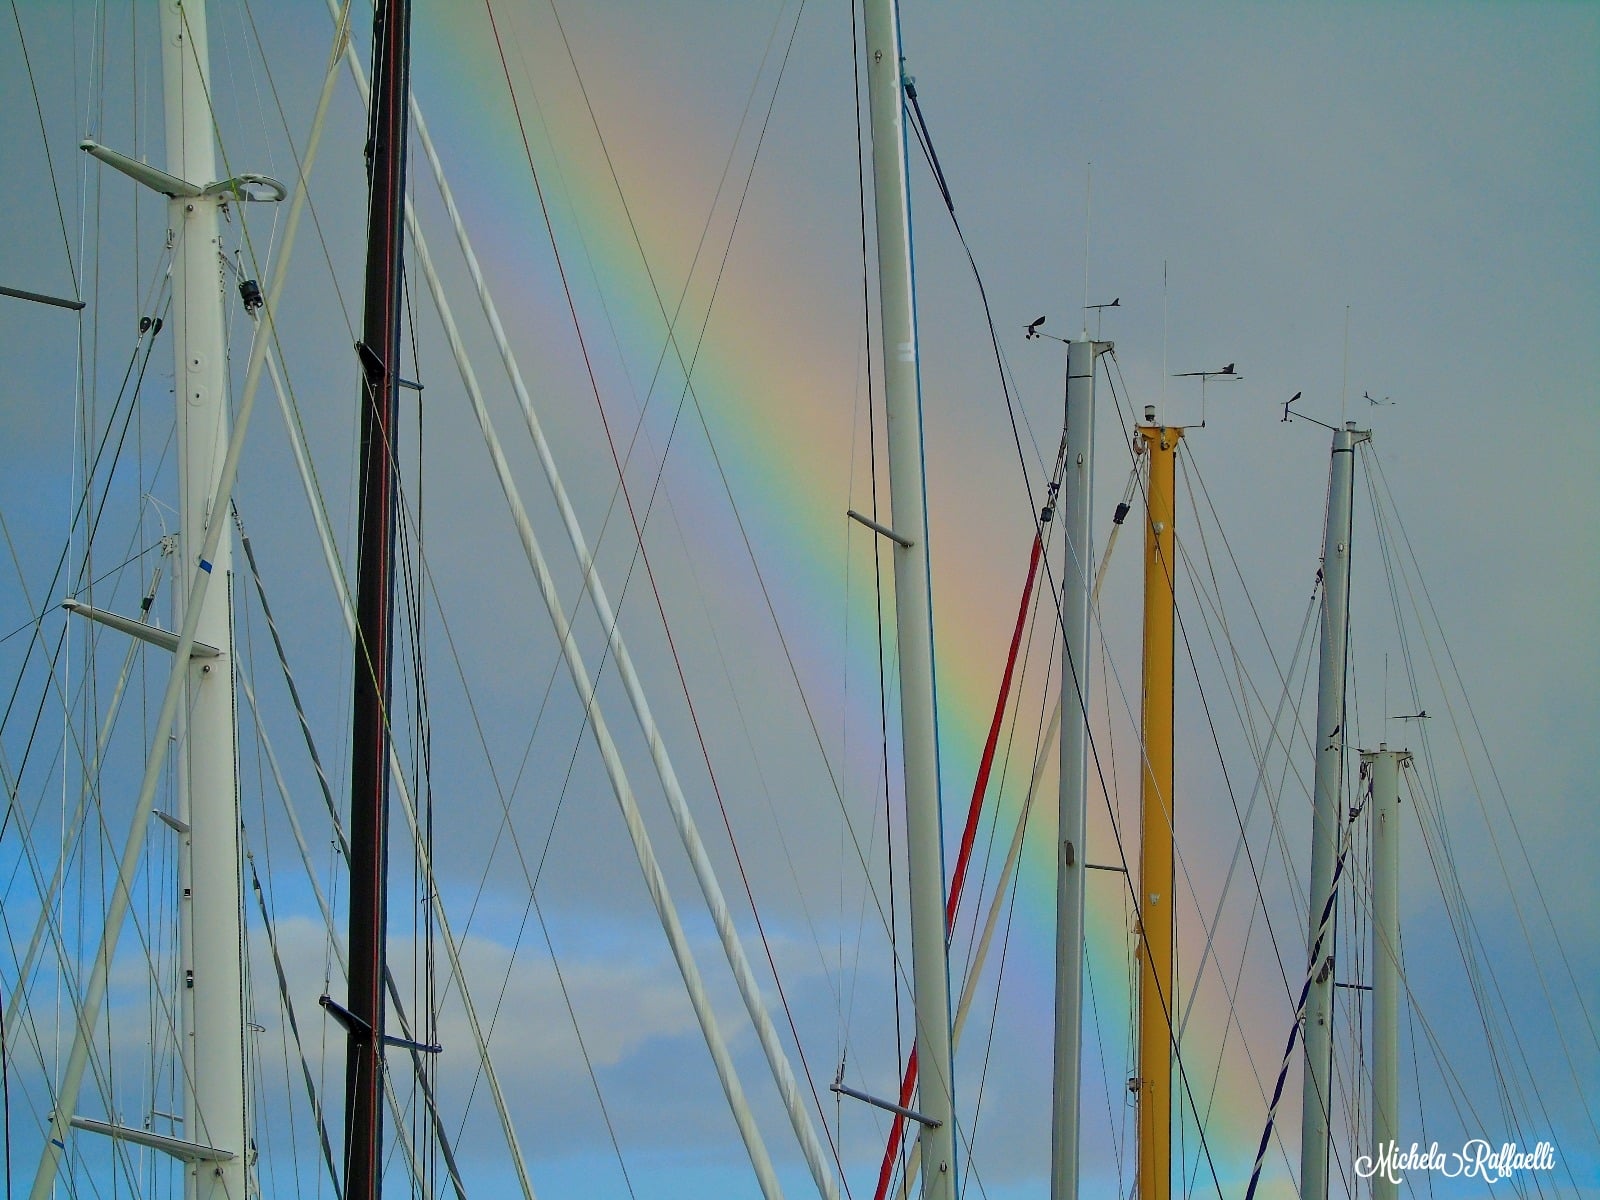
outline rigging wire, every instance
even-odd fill
[[[1367,445],[1363,452],[1370,462],[1369,476],[1375,480],[1373,498],[1375,514],[1389,513],[1400,536],[1398,543],[1386,529],[1379,532],[1384,545],[1403,546],[1411,571],[1400,570],[1396,573],[1404,583],[1435,674],[1443,692],[1445,680],[1422,618],[1424,605],[1438,635],[1445,662],[1460,694],[1472,729],[1493,781],[1530,882],[1549,929],[1592,1043],[1600,1049],[1600,1036],[1589,1010],[1585,992],[1578,984],[1569,956],[1557,930],[1537,871],[1534,867],[1520,826],[1516,821],[1497,768],[1489,751],[1476,711],[1467,692],[1454,654],[1451,649],[1410,539],[1376,450]],[[1453,705],[1446,694],[1445,699],[1479,807],[1503,878],[1524,939],[1531,951],[1534,942],[1518,896],[1520,889],[1512,884],[1508,867],[1483,799],[1483,791],[1477,781]],[[1532,957],[1553,1016],[1556,1009],[1537,956]],[[1409,654],[1405,660],[1413,698],[1418,694]],[[1600,1137],[1592,1113],[1589,1117],[1591,1131]],[[1418,582],[1414,592],[1411,581],[1413,574]],[[1426,742],[1426,725],[1419,734]],[[1557,1032],[1561,1032],[1562,1022],[1555,1021]],[[1394,600],[1398,622],[1398,595]],[[1421,594],[1422,604],[1418,603],[1416,592]],[[1438,791],[1438,782],[1434,779],[1434,790]]]
[[[156,335],[162,323],[158,320],[140,331],[128,359],[111,416],[95,450],[89,471],[90,478],[97,474],[110,442],[116,414],[124,399],[128,399],[128,409],[115,445],[111,450],[112,460],[109,470],[114,470],[125,443],[129,422],[137,406],[135,402],[141,389]],[[72,532],[76,531],[92,496],[92,489],[86,485],[79,495],[69,522],[68,540],[63,546],[45,593],[54,596],[70,557]],[[0,732],[9,723],[32,652],[31,641],[4,709],[0,714]],[[84,537],[92,542],[110,493],[108,488],[91,514]],[[40,630],[46,610],[36,610],[30,627]],[[162,310],[164,315],[170,307],[170,296]],[[4,821],[0,819],[0,837],[4,832]],[[80,566],[79,581],[87,574]],[[53,659],[49,669],[54,674],[55,668]],[[132,381],[132,393],[127,389]],[[25,769],[25,759],[19,771]]]
[[[1260,792],[1260,785],[1265,773],[1266,760],[1259,751],[1253,755],[1256,761],[1256,783],[1252,788],[1250,807],[1243,815],[1239,811],[1236,794],[1229,779],[1219,735],[1205,698],[1200,676],[1198,660],[1194,654],[1185,629],[1183,633],[1183,639],[1212,738],[1218,761],[1221,767],[1236,822],[1240,831],[1240,840],[1236,844],[1235,863],[1240,852],[1244,855],[1259,902],[1265,897],[1265,888],[1261,873],[1249,848],[1246,829],[1250,813]],[[1266,923],[1275,958],[1279,965],[1286,994],[1292,988],[1282,967],[1284,955],[1269,916]],[[1186,576],[1194,588],[1196,596],[1202,600],[1206,599],[1199,586],[1197,578],[1198,573],[1189,557],[1187,547],[1180,543],[1179,555],[1186,568]],[[1315,611],[1315,588],[1301,627],[1301,635],[1296,647],[1296,656],[1309,631],[1311,618]],[[1248,697],[1244,706],[1235,698],[1235,710],[1242,727],[1249,733],[1252,729],[1247,713]],[[1215,921],[1208,931],[1207,947],[1196,973],[1197,984],[1213,942],[1215,927]],[[1240,658],[1229,633],[1224,623],[1222,637],[1227,642],[1237,667]],[[1280,828],[1277,812],[1277,806],[1269,794],[1268,802],[1274,830]],[[1202,621],[1205,625],[1207,633],[1212,633],[1205,603],[1201,603],[1200,610]],[[1285,685],[1285,690],[1278,703],[1280,712],[1288,694],[1287,689],[1288,680],[1280,670],[1279,674]],[[1188,481],[1191,456],[1185,455],[1182,460],[1185,466],[1185,480]],[[1219,914],[1227,893],[1226,883],[1217,907]],[[1220,663],[1223,659],[1213,635],[1211,641]],[[1180,1038],[1184,1023],[1180,1023]],[[1191,487],[1190,493],[1192,505],[1193,495]],[[1180,616],[1179,624],[1181,629],[1183,624]],[[1234,696],[1229,689],[1230,699]],[[1220,603],[1217,610],[1220,616]]]
[[[1517,1020],[1513,1019],[1496,969],[1483,944],[1478,925],[1461,885],[1438,791],[1438,784],[1423,728],[1423,756],[1434,782],[1432,793],[1418,781],[1419,800],[1416,809],[1425,844],[1483,1031],[1486,1050],[1505,1123],[1523,1133],[1517,1113],[1528,1107],[1521,1080],[1502,1059],[1505,1054],[1494,1031],[1504,1013],[1503,1026],[1531,1087],[1546,1128],[1552,1128],[1549,1112],[1523,1044]],[[1576,1086],[1579,1078],[1564,1036],[1558,1029],[1558,1038]],[[1543,977],[1540,982],[1553,1016],[1557,1013]],[[1416,679],[1408,655],[1402,657],[1411,680]],[[1387,554],[1388,538],[1380,529],[1380,542]],[[1581,1086],[1577,1086],[1578,1097],[1589,1117]],[[1534,950],[1525,926],[1523,931],[1531,954]],[[1398,592],[1391,595],[1399,619]],[[1453,713],[1453,704],[1446,695],[1446,703]],[[1501,871],[1510,881],[1502,859]],[[1418,693],[1414,681],[1411,696]]]
[[[259,907],[288,1031],[294,1043],[308,1099],[314,1116],[319,1142],[329,1179],[336,1194],[342,1191],[338,1170],[328,1131],[323,1107],[306,1055],[292,994],[279,950],[273,922],[254,862],[247,857],[252,890]]]
[[[1013,397],[1013,388],[1000,344],[982,274],[956,214],[954,203],[921,109],[914,82],[908,79],[904,91],[910,105],[911,126],[938,185],[954,230],[968,260],[983,310],[1020,467],[1022,479],[1034,517],[1036,533],[1042,528],[1038,518],[1041,510],[1034,493],[1019,425],[1027,426],[1026,414]],[[1029,425],[1029,437],[1042,468],[1043,457]]]
[[[1388,527],[1391,517],[1398,525],[1399,513],[1394,505],[1392,493],[1387,495],[1388,504],[1379,504],[1378,485],[1380,481],[1386,486],[1386,480],[1382,480],[1380,463],[1375,452],[1370,452],[1368,478],[1380,547],[1383,551],[1385,564],[1389,569],[1391,601],[1397,626],[1401,631],[1402,657],[1411,691],[1412,700],[1417,701],[1418,689],[1415,669],[1410,653],[1409,642],[1403,635],[1405,624],[1402,617],[1397,581],[1403,582],[1412,601],[1412,611],[1435,670],[1435,674],[1454,729],[1463,761],[1466,767],[1486,830],[1489,834],[1501,875],[1506,881],[1509,895],[1543,995],[1550,1012],[1562,1053],[1592,1133],[1600,1134],[1596,1129],[1593,1114],[1589,1107],[1555,1002],[1536,950],[1511,877],[1488,813],[1456,715],[1455,704],[1445,686],[1445,682],[1433,653],[1433,642],[1412,588],[1411,576],[1414,572],[1426,598],[1426,587],[1414,556],[1410,560],[1411,572],[1404,571],[1403,566],[1391,566],[1391,560],[1399,551],[1392,532]],[[1427,725],[1422,724],[1418,733],[1422,739],[1424,760],[1428,767],[1432,786],[1432,803],[1420,805],[1416,812],[1427,834],[1427,817],[1431,814],[1434,825],[1434,832],[1449,870],[1450,887],[1446,888],[1444,878],[1439,879],[1444,892],[1447,912],[1453,908],[1452,923],[1458,925],[1457,938],[1459,945],[1464,939],[1467,944],[1461,946],[1464,964],[1471,980],[1475,976],[1474,993],[1485,1023],[1485,1034],[1489,1041],[1489,1053],[1499,1072],[1498,1059],[1493,1034],[1488,1025],[1495,1015],[1480,977],[1485,970],[1499,1004],[1511,1041],[1522,1061],[1522,1067],[1533,1089],[1546,1125],[1550,1128],[1548,1112],[1537,1082],[1539,1077],[1528,1061],[1519,1030],[1520,1022],[1512,1018],[1493,959],[1483,945],[1477,921],[1468,904],[1455,870],[1454,851],[1450,844],[1442,805],[1437,801],[1440,794],[1436,771],[1427,738]],[[1470,700],[1457,674],[1456,683],[1470,713]],[[1443,641],[1443,630],[1434,611],[1434,627]],[[1510,822],[1520,844],[1522,836],[1512,816]],[[1487,760],[1489,752],[1480,732],[1480,745]],[[1565,962],[1565,952],[1557,934],[1556,944]],[[1543,902],[1542,892],[1538,892],[1537,876],[1532,871],[1537,894]],[[1502,1079],[1501,1084],[1503,1090],[1515,1080]],[[1581,1006],[1583,1002],[1581,991],[1573,987]],[[1477,954],[1468,953],[1475,943]],[[1510,1096],[1507,1090],[1505,1103],[1510,1104]],[[1448,654],[1448,643],[1444,642],[1445,648]],[[1489,759],[1491,771],[1494,763]],[[1424,790],[1425,799],[1430,794]],[[1511,809],[1506,805],[1508,816]]]
[[[329,819],[333,836],[332,845],[347,871],[350,849],[336,802],[324,768],[266,591],[253,546],[236,506],[231,509],[244,557],[274,649]],[[413,1047],[410,1054],[430,1121],[430,1131],[443,1158],[446,1172],[459,1198],[466,1195],[450,1136],[446,1134],[434,1095],[434,1083],[419,1052]],[[415,1040],[412,1023],[391,971],[386,973],[384,983],[401,1032],[407,1040]],[[270,764],[273,760],[272,750],[261,724],[247,677],[241,676],[241,686],[256,718],[257,734]],[[332,948],[337,950],[336,935],[329,920],[332,911],[322,897],[308,866],[307,870],[324,915]],[[432,1045],[428,1013],[424,1012],[423,1039]],[[280,792],[286,806],[289,802],[288,791],[280,786]],[[332,877],[336,884],[344,872],[334,871]],[[299,827],[291,812],[291,825]]]
[[[829,1140],[836,1166],[842,1171],[838,1148],[833,1143],[832,1131],[827,1126],[826,1115],[802,1044],[799,1039],[794,1016],[782,983],[759,910],[754,898],[731,825],[725,802],[712,764],[700,719],[689,688],[671,626],[666,614],[662,597],[644,540],[644,523],[648,521],[649,511],[647,507],[643,521],[638,515],[626,478],[626,473],[618,452],[616,442],[601,394],[589,348],[577,310],[569,279],[557,241],[550,212],[538,172],[534,165],[531,149],[511,78],[503,44],[495,20],[492,0],[485,0],[515,116],[521,134],[527,161],[562,284],[563,291],[579,345],[589,383],[589,389],[594,398],[605,432],[606,439],[617,474],[621,493],[633,528],[633,541],[638,559],[644,567],[676,670],[691,720],[724,825],[728,833],[739,875],[754,916],[759,937],[778,990],[780,1002],[795,1039],[795,1044],[816,1110],[824,1119],[824,1130]],[[692,374],[705,333],[705,323],[703,323],[695,350],[689,361],[685,364],[669,318],[668,323],[668,339],[679,355],[679,361],[685,376],[685,396],[694,400],[695,410],[706,429],[709,444],[726,488],[728,483],[722,469],[692,382]],[[776,101],[778,91],[775,86],[765,117],[757,144],[757,158],[753,158],[739,206],[734,218],[735,227],[749,189],[749,185]],[[799,27],[799,16],[805,6],[801,3],[779,71],[780,85]],[[662,315],[666,319],[665,305],[645,258],[645,269]],[[731,235],[717,277],[719,286],[732,244]],[[652,505],[665,467],[665,457],[650,496]],[[735,502],[733,510],[743,532],[744,527]],[[620,195],[621,189],[613,167],[612,176]],[[643,256],[643,249],[634,226],[635,240]],[[680,398],[679,413],[683,406],[683,398]],[[708,306],[706,318],[708,324],[710,311]],[[560,21],[558,12],[556,18],[559,29]],[[589,112],[593,120],[592,107]],[[606,150],[608,164],[610,159]],[[629,220],[632,228],[631,214]]]
[[[74,281],[74,298],[77,298],[77,270],[73,257],[71,242],[67,227],[59,182],[56,173],[40,97],[25,34],[23,30],[17,0],[11,0],[12,13],[37,118],[67,263],[69,276]]]

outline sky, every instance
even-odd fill
[[[1180,978],[1190,981],[1218,910],[1215,956],[1196,987],[1185,1057],[1203,1138],[1179,1121],[1185,1192],[1243,1194],[1303,965],[1309,749],[1266,736],[1281,694],[1306,724],[1315,687],[1302,634],[1319,562],[1329,434],[1282,407],[1373,432],[1356,481],[1351,749],[1417,751],[1401,906],[1410,989],[1402,1051],[1403,1141],[1551,1141],[1561,1160],[1518,1192],[1598,1195],[1600,887],[1572,835],[1585,827],[1599,776],[1595,740],[1599,497],[1583,434],[1600,360],[1600,9],[1584,4],[906,4],[907,69],[981,278],[1009,396],[984,306],[927,163],[911,163],[946,828],[952,837],[994,704],[1032,537],[1032,511],[1060,435],[1062,347],[1023,328],[1069,337],[1085,327],[1116,346],[1101,360],[1094,528],[1102,546],[1130,469],[1124,423],[1147,405],[1187,429],[1177,704]],[[907,1023],[895,692],[881,693],[872,538],[843,515],[873,508],[872,451],[883,452],[876,348],[864,335],[864,258],[847,7],[777,4],[417,5],[413,85],[679,775],[795,1063],[804,1059],[851,1195],[871,1189],[886,1122],[825,1090],[895,1092]],[[408,764],[420,762],[425,715],[435,819],[433,861],[536,1187],[544,1195],[754,1195],[756,1191],[427,291],[413,273],[402,468],[426,614],[404,636],[427,666],[427,706],[401,685]],[[7,790],[16,787],[0,848],[7,942],[0,969],[9,1011],[19,955],[38,915],[30,855],[51,869],[78,784],[74,744],[98,726],[125,651],[112,635],[72,630],[52,672],[41,665],[66,622],[49,600],[95,590],[129,612],[155,569],[176,485],[167,441],[172,363],[154,349],[116,467],[100,464],[105,513],[90,548],[70,521],[89,445],[124,413],[118,395],[138,320],[159,294],[162,206],[75,149],[84,136],[160,161],[161,111],[153,6],[21,2],[0,41],[1,283],[89,302],[83,316],[3,298],[3,667]],[[1054,758],[958,1061],[967,1195],[1040,1195],[1048,1160]],[[280,315],[285,371],[344,561],[351,561],[363,184],[359,101],[341,77]],[[265,741],[241,701],[241,794],[314,1076],[339,1095],[337,1030],[312,1005],[341,983],[273,776],[274,759],[306,830],[316,882],[342,912],[331,829],[252,586],[236,575],[239,664],[260,697]],[[262,392],[237,497],[337,801],[347,763],[350,653],[274,395]],[[294,183],[332,38],[323,6],[213,0],[214,107],[228,167]],[[577,636],[787,1194],[811,1190],[593,613],[580,611]],[[1137,516],[1115,546],[1097,619],[1089,860],[1131,862],[1139,682]],[[1129,911],[1110,874],[1091,895],[1084,1176],[1097,1190],[1127,1192],[1132,1111],[1126,1102]],[[413,199],[562,601],[581,611],[580,575],[420,149],[413,147]],[[267,1194],[328,1194],[259,914],[250,912]],[[975,873],[992,890],[1058,682],[1049,590],[1060,579],[1059,547],[1027,643]],[[67,926],[80,957],[118,850],[164,674],[142,658],[108,747],[102,837],[84,843],[65,901],[84,923]],[[513,1194],[516,1182],[453,988],[441,1000],[439,1089],[472,1194]],[[140,956],[125,949],[111,1020],[144,1036],[117,1041],[115,1104],[92,1096],[93,1111],[161,1109],[171,1080],[149,1062],[153,1001]],[[59,1026],[53,965],[30,988],[33,1038],[10,1058],[12,1179],[26,1181]],[[411,864],[396,864],[394,951],[412,1001],[425,936]],[[171,978],[170,852],[153,834],[145,877],[150,953]],[[281,210],[237,211],[225,234],[264,279],[281,237]],[[1351,1186],[1364,1108],[1335,1122],[1336,1191]],[[1345,955],[1359,983],[1365,866],[1353,866]],[[964,903],[951,952],[958,986],[988,894]],[[1224,895],[1242,812],[1261,904],[1240,867]],[[1241,379],[1199,387],[1175,374],[1236,363]],[[1263,1195],[1293,1194],[1276,1147]],[[248,324],[229,309],[237,390]],[[1298,1144],[1298,1102],[1279,1113],[1288,1159]],[[1482,1193],[1458,1179],[1423,1182],[1441,1196]],[[1340,1037],[1361,1025],[1359,1000],[1342,1007]]]

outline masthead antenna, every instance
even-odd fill
[[[1087,311],[1090,306],[1089,300],[1090,292],[1090,254],[1092,242],[1092,161],[1086,164],[1085,197],[1085,245],[1083,301],[1084,315],[1083,338],[1087,341]]]
[[[1348,390],[1350,330],[1350,305],[1346,304],[1345,310],[1343,362],[1341,389],[1341,423],[1346,419]]]
[[[1168,261],[1163,259],[1163,322],[1162,363],[1160,397],[1162,413],[1165,413],[1165,387],[1168,374],[1168,349],[1169,331],[1168,298],[1169,289],[1168,282]]]

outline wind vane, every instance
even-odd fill
[[[1103,310],[1114,307],[1120,307],[1120,296],[1110,302],[1095,304],[1084,304],[1085,311],[1096,311],[1097,318],[1096,341],[1100,340],[1101,328],[1100,322],[1103,315]]]
[[[1042,332],[1040,328],[1047,320],[1047,316],[1041,316],[1025,326],[1025,339],[1032,340],[1046,338],[1068,345],[1068,340],[1052,334]]]
[[[1204,428],[1206,423],[1206,387],[1211,379],[1221,379],[1231,381],[1240,380],[1244,377],[1236,372],[1236,364],[1232,361],[1223,368],[1214,370],[1205,370],[1177,373],[1172,377],[1177,378],[1200,378],[1202,382],[1202,417],[1199,427]]]

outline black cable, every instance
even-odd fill
[[[251,884],[260,911],[287,1023],[298,1054],[305,1086],[316,1122],[322,1154],[335,1195],[342,1194],[342,1189],[322,1106],[305,1052],[292,995],[280,955],[271,917],[266,904],[264,892],[253,861],[249,865]]]
[[[1042,534],[1039,510],[1028,473],[1026,455],[1021,439],[1015,403],[1006,378],[1004,363],[986,287],[972,251],[956,214],[952,198],[922,113],[913,81],[907,80],[905,90],[912,107],[913,120],[911,124],[939,187],[954,229],[969,263],[979,293],[995,359],[1024,484],[1035,523],[1035,532]]]

